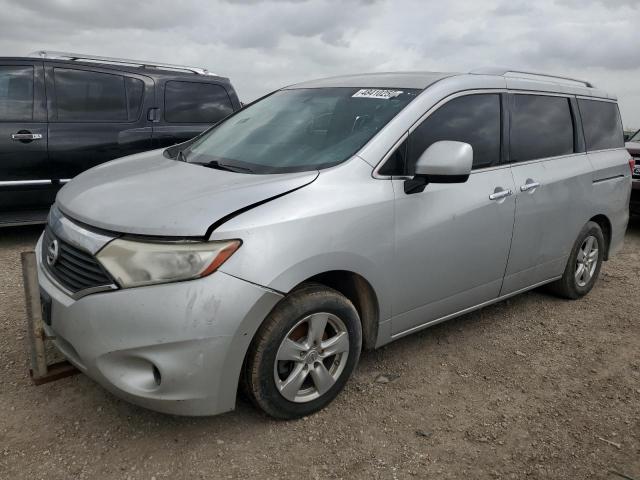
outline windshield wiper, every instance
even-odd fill
[[[250,168],[237,166],[238,165],[232,165],[221,163],[216,160],[212,160],[208,162],[193,162],[207,167],[234,172],[243,172],[254,173]]]

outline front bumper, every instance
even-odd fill
[[[75,300],[61,290],[43,269],[39,240],[37,248],[39,286],[51,299],[51,323],[45,327],[48,334],[55,337],[54,343],[67,358],[83,372],[120,398],[153,410],[180,415],[211,415],[233,410],[239,377],[245,354],[256,330],[275,304],[282,298],[280,294],[221,272],[196,280],[92,294]]]

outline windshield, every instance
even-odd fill
[[[629,140],[629,142],[640,142],[640,130],[638,130]]]
[[[187,162],[248,173],[278,173],[304,171],[324,168],[341,163],[352,156],[402,109],[419,94],[421,90],[409,89],[367,89],[340,88],[301,89],[281,90],[241,110],[226,120],[185,149],[179,158]]]

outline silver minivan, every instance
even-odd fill
[[[620,249],[627,223],[632,174],[616,99],[587,82],[532,73],[492,69],[463,74],[433,73],[385,73],[328,78],[285,87],[247,106],[188,143],[118,159],[80,174],[60,191],[38,246],[38,270],[46,328],[64,355],[82,371],[121,398],[158,411],[186,415],[211,415],[233,410],[240,384],[258,407],[276,418],[297,418],[319,410],[337,396],[356,367],[362,349],[374,349],[416,331],[545,284],[565,298],[576,299],[591,291],[604,261]]]

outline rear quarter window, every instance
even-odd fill
[[[580,99],[578,99],[578,103],[582,120],[587,150],[599,150],[624,147],[624,136],[621,118],[617,104],[612,102]]]
[[[126,92],[127,96],[128,120],[130,121],[134,121],[138,119],[140,114],[140,110],[143,102],[144,90],[144,84],[141,80],[129,77],[125,77]]]
[[[233,108],[227,92],[223,87],[213,84],[177,81],[168,81],[165,86],[165,121],[172,123],[215,123],[221,120],[233,112]]]

